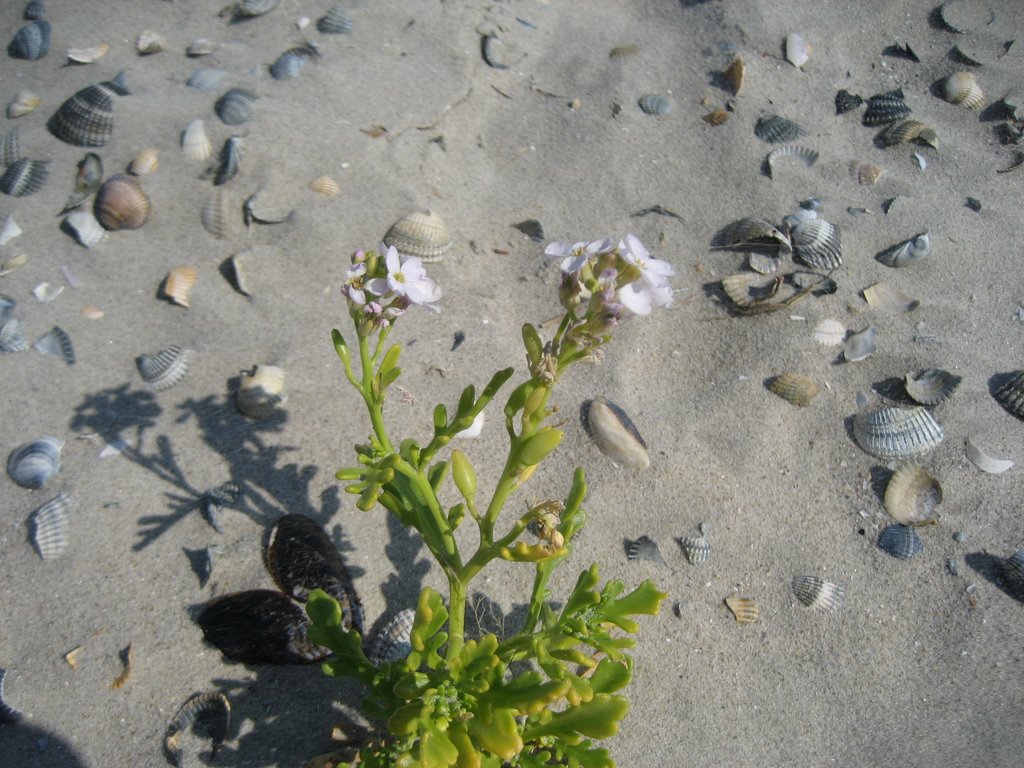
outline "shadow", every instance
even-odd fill
[[[983,107],[978,114],[979,122],[985,123],[1011,119],[1012,116],[1002,100],[997,100]]]
[[[988,379],[988,386],[990,394],[1006,412],[1024,421],[1024,373],[1018,370],[994,375]]]
[[[905,379],[900,377],[889,377],[872,384],[872,388],[876,393],[882,397],[892,401],[894,404],[912,406],[919,405],[906,393],[906,388]]]
[[[885,47],[882,51],[883,56],[908,60],[915,63],[920,63],[920,59],[909,43],[901,43],[896,42]]]
[[[387,513],[386,520],[390,542],[385,546],[385,555],[393,566],[392,572],[379,588],[385,601],[385,609],[380,617],[371,625],[367,625],[367,637],[372,639],[398,613],[406,608],[416,608],[425,575],[429,572],[431,563],[429,559],[420,556],[424,548],[423,542],[415,531],[409,530],[392,513]]]
[[[874,465],[869,469],[870,483],[872,491],[880,503],[884,502],[885,493],[894,471],[883,465]]]
[[[469,600],[466,619],[467,635],[479,638],[488,633],[493,633],[502,639],[512,636],[522,629],[528,615],[528,603],[514,604],[506,614],[498,604],[483,592],[474,592]],[[560,602],[548,599],[548,603],[556,610]]]
[[[941,4],[934,7],[929,13],[927,17],[927,24],[934,30],[948,33],[952,32],[945,24],[942,19],[942,6]]]
[[[1024,585],[1015,585],[1006,580],[1004,568],[1004,558],[997,557],[984,552],[967,553],[963,559],[970,568],[1010,597],[1019,602],[1024,603]]]
[[[0,726],[0,765],[24,768],[86,768],[87,764],[79,756],[74,747],[55,733],[23,720],[16,723]]]

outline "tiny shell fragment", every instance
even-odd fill
[[[602,397],[598,397],[581,404],[581,419],[585,430],[601,451],[617,465],[637,470],[647,468],[650,463],[649,453],[645,442],[629,417],[621,408]]]
[[[743,625],[759,622],[759,609],[755,601],[751,598],[747,598],[734,596],[726,597],[724,602],[735,617],[737,623]]]
[[[340,188],[337,182],[332,178],[328,176],[321,176],[314,179],[310,183],[310,188],[315,192],[324,196],[331,197],[335,196],[340,192]]]
[[[866,288],[863,292],[864,297],[870,306],[888,314],[904,314],[917,309],[921,302],[908,296],[891,284],[880,282]]]
[[[120,689],[126,684],[131,674],[134,662],[134,643],[130,642],[128,646],[121,652],[121,656],[123,664],[123,671],[111,682],[110,689]]]
[[[785,40],[785,51],[786,59],[797,68],[801,68],[806,64],[813,49],[800,33],[789,33]]]
[[[969,437],[966,442],[965,450],[966,456],[974,465],[984,472],[991,474],[1001,474],[1007,471],[1014,466],[1014,462],[1010,460],[997,459],[990,456],[974,445]]]

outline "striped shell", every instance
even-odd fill
[[[711,545],[703,535],[699,537],[679,537],[678,543],[684,555],[689,563],[695,565],[701,564],[708,561],[711,555]]]
[[[225,70],[223,70],[201,67],[193,72],[185,83],[188,86],[204,92],[211,93],[217,89],[219,82],[229,73]]]
[[[905,378],[905,387],[907,394],[917,402],[923,405],[934,405],[944,401],[954,392],[961,382],[962,378],[947,371],[936,368],[928,368],[916,374],[907,374]]]
[[[152,148],[148,148],[141,151],[135,155],[128,167],[128,172],[133,175],[144,175],[155,172],[159,167],[159,150]]]
[[[1024,549],[1018,550],[1012,555],[1001,562],[1003,577],[1009,592],[1018,599],[1024,600]]]
[[[240,170],[242,151],[244,140],[241,136],[232,136],[226,140],[219,155],[219,162],[214,179],[214,186],[223,185],[235,177]]]
[[[811,268],[829,270],[839,267],[842,263],[842,251],[841,232],[839,227],[823,219],[814,218],[801,220],[790,232],[794,257]]]
[[[208,232],[218,239],[224,239],[232,237],[240,225],[240,218],[238,214],[240,206],[234,195],[220,188],[216,188],[213,194],[204,204],[200,212],[201,223]]]
[[[832,319],[824,319],[818,323],[813,332],[813,337],[816,342],[825,346],[836,346],[840,344],[845,340],[847,329],[840,321]]]
[[[7,674],[7,670],[0,668],[0,724],[12,724],[17,722],[23,717],[23,713],[15,708],[6,703],[3,690],[4,688],[4,680]]]
[[[776,246],[787,252],[791,252],[791,243],[789,237],[767,220],[757,217],[748,217],[736,221],[724,228],[721,238],[721,247],[742,249],[758,246]]]
[[[136,229],[144,225],[148,218],[151,210],[151,204],[149,198],[136,178],[129,175],[114,175],[102,184],[97,192],[94,207],[94,214],[102,226],[109,231],[125,229]]]
[[[722,278],[723,290],[734,304],[739,307],[748,307],[766,301],[774,296],[782,285],[783,280],[782,276],[763,275],[751,273],[740,273]]]
[[[858,95],[851,93],[844,89],[840,89],[836,94],[835,99],[835,111],[836,115],[840,115],[857,108],[864,103],[863,98]]]
[[[386,624],[382,630],[373,638],[368,655],[371,664],[378,667],[385,663],[404,659],[412,651],[411,634],[415,619],[415,610],[406,608],[400,612]]]
[[[807,407],[819,393],[820,389],[816,382],[807,375],[794,372],[787,372],[773,377],[769,385],[769,390],[791,403],[801,407]]]
[[[284,391],[285,373],[280,367],[268,365],[257,365],[251,374],[243,374],[236,395],[237,408],[245,415],[255,419],[266,418],[275,414],[287,402],[287,396]]]
[[[42,488],[60,468],[60,454],[65,442],[53,437],[46,437],[20,446],[9,455],[7,466],[8,475],[21,487],[33,489]]]
[[[90,248],[103,240],[106,235],[106,231],[95,217],[91,211],[72,211],[65,219],[62,226],[71,234],[80,245]]]
[[[65,492],[61,492],[58,496],[38,508],[30,517],[30,524],[32,531],[32,541],[35,548],[40,557],[45,560],[58,559],[68,546],[67,529],[69,521],[68,512],[70,505],[70,500]]]
[[[61,358],[68,365],[75,365],[76,357],[71,340],[67,333],[60,327],[54,326],[51,330],[35,341],[32,346],[39,353]]]
[[[627,559],[632,560],[643,560],[657,562],[664,565],[665,563],[656,542],[646,535],[643,535],[635,540],[626,542],[626,549]]]
[[[798,68],[802,68],[806,64],[810,57],[812,51],[812,47],[801,34],[795,33],[789,33],[785,39],[785,59]]]
[[[878,261],[888,266],[898,268],[907,266],[929,255],[930,251],[930,239],[928,233],[924,232],[884,250],[875,256]]]
[[[20,131],[18,126],[14,126],[7,131],[0,142],[0,165],[7,166],[14,163],[22,158],[20,143]]]
[[[1019,370],[1011,373],[1003,384],[998,387],[994,393],[994,397],[1005,410],[1019,418],[1024,419],[1024,370]]]
[[[942,93],[945,100],[953,104],[958,104],[968,109],[981,109],[984,105],[984,95],[973,73],[963,71],[953,73],[942,82]]]
[[[215,104],[215,112],[224,124],[232,126],[241,125],[251,121],[253,117],[252,104],[259,97],[254,93],[244,89],[232,88],[220,97]]]
[[[967,438],[965,448],[965,454],[968,460],[976,466],[982,471],[991,474],[1001,474],[1007,471],[1014,466],[1014,461],[999,459],[990,456],[982,450],[974,445],[970,438]]]
[[[878,137],[883,146],[891,146],[916,141],[934,147],[938,147],[938,140],[936,132],[924,123],[913,119],[908,119],[890,124],[880,132]]]
[[[328,176],[321,176],[314,179],[310,182],[310,189],[319,194],[329,197],[335,196],[340,192],[340,188],[336,180]]]
[[[738,624],[744,625],[758,622],[760,615],[759,609],[755,601],[751,598],[747,598],[735,596],[726,597],[724,602],[733,614]]]
[[[52,134],[62,141],[77,146],[100,147],[108,143],[112,136],[113,128],[113,95],[127,95],[128,91],[120,74],[115,80],[85,87],[74,94],[61,105],[50,119],[48,126]]]
[[[792,590],[799,601],[804,605],[819,611],[828,613],[838,611],[842,606],[844,595],[844,588],[839,584],[813,576],[796,576],[792,582]]]
[[[0,320],[6,320],[12,317],[14,309],[17,305],[17,301],[12,297],[5,294],[0,294]]]
[[[622,60],[630,58],[636,55],[640,52],[640,46],[634,43],[628,43],[611,48],[608,55],[611,60]]]
[[[8,166],[5,172],[0,177],[0,191],[12,197],[21,197],[36,193],[43,187],[49,175],[49,160],[34,160],[27,158],[22,158]]]
[[[394,224],[384,236],[383,243],[388,246],[394,246],[400,254],[417,257],[426,262],[439,261],[453,244],[447,226],[439,215],[431,211],[410,213]]]
[[[174,760],[176,765],[184,765],[184,750],[181,741],[183,736],[188,734],[194,724],[202,723],[203,733],[212,740],[211,751],[211,758],[215,758],[217,752],[228,734],[230,727],[230,702],[222,692],[195,693],[182,705],[169,723],[164,738],[164,749]]]
[[[787,145],[774,150],[767,155],[766,162],[769,177],[774,179],[775,164],[784,158],[792,158],[802,163],[805,167],[809,168],[815,164],[819,157],[819,153],[806,147],[795,145]]]
[[[282,80],[295,78],[299,76],[305,65],[305,57],[290,51],[280,55],[270,66],[269,70],[272,77],[276,80]]]
[[[24,334],[21,320],[17,318],[9,318],[4,320],[0,321],[0,352],[13,353],[25,351],[30,347],[27,339]]]
[[[887,92],[870,97],[867,101],[867,107],[862,118],[862,124],[869,127],[883,125],[904,119],[910,115],[911,110],[904,100],[902,90]]]
[[[901,459],[921,455],[937,447],[943,441],[943,431],[929,411],[918,406],[910,409],[888,407],[856,414],[853,418],[853,431],[855,439],[862,449],[874,456],[885,459]]]
[[[352,28],[352,20],[347,14],[343,6],[339,5],[334,5],[328,10],[326,14],[317,21],[317,30],[323,34],[342,34],[350,32]]]
[[[190,293],[195,283],[197,274],[195,268],[188,266],[179,266],[170,271],[163,282],[162,291],[163,295],[173,303],[189,309],[191,305],[189,299]]]
[[[923,552],[924,545],[914,528],[905,526],[901,524],[893,524],[882,530],[876,545],[889,555],[901,560],[908,560]]]
[[[25,5],[22,16],[25,21],[32,21],[42,19],[45,15],[45,5],[44,0],[30,0]]]
[[[191,160],[201,161],[209,158],[212,153],[212,145],[206,133],[204,120],[197,119],[190,122],[182,133],[181,142],[182,149],[186,157]]]
[[[769,143],[785,143],[794,141],[805,133],[804,129],[793,121],[773,114],[763,116],[757,120],[754,129],[754,133],[757,138]]]
[[[922,467],[915,464],[908,464],[897,469],[889,479],[884,496],[884,506],[888,514],[899,523],[910,526],[925,523],[934,518],[936,507],[942,502],[942,491],[940,483]]]
[[[48,53],[51,35],[51,24],[44,19],[32,20],[20,28],[10,42],[7,48],[8,55],[13,58],[33,61],[41,59]]]
[[[606,455],[614,464],[637,470],[647,468],[650,463],[649,453],[645,442],[629,417],[620,407],[602,397],[598,397],[581,404],[581,421],[586,432],[602,453]]]
[[[670,101],[667,97],[657,94],[645,94],[638,99],[638,105],[645,114],[659,116],[664,116],[670,114],[672,110],[672,105]]]
[[[187,371],[192,352],[177,345],[173,345],[150,356],[145,354],[139,356],[136,361],[139,372],[145,382],[157,390],[164,390],[178,383],[184,376]]]
[[[13,119],[24,116],[28,114],[38,107],[42,100],[38,95],[29,90],[22,90],[16,95],[12,101],[8,103],[6,110],[7,117]]]
[[[885,168],[874,163],[858,161],[851,161],[849,165],[850,176],[862,185],[873,185],[886,173]]]

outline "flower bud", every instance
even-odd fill
[[[463,451],[456,449],[451,454],[452,475],[459,492],[467,501],[472,502],[475,497],[477,488],[477,480],[474,469],[468,458]]]
[[[528,467],[538,464],[557,448],[564,436],[562,431],[549,427],[541,430],[529,439],[520,451],[519,463]]]

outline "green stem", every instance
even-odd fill
[[[358,388],[362,395],[371,419],[374,432],[386,453],[395,453],[394,449],[387,435],[383,417],[382,400],[378,401],[373,395],[373,383],[374,367],[379,357],[389,328],[385,327],[380,332],[374,357],[370,357],[367,340],[362,334],[358,334],[359,348],[362,371],[362,383]]]
[[[446,659],[450,666],[461,652],[464,645],[466,603],[469,579],[465,579],[458,573],[448,573],[449,588],[450,592],[449,599],[448,640],[446,654]]]

